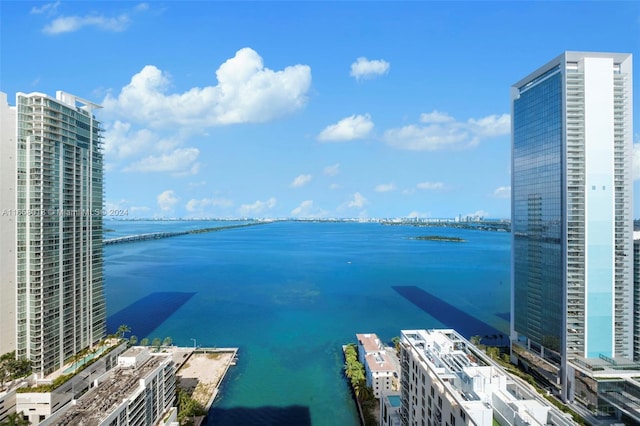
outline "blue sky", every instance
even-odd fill
[[[43,92],[55,97],[55,90],[63,90],[104,105],[97,114],[105,128],[105,197],[108,209],[125,209],[130,217],[449,217],[478,214],[490,218],[510,217],[509,187],[510,183],[509,89],[513,83],[566,50],[628,52],[640,59],[640,2],[208,2],[33,2],[0,0],[0,89],[13,100],[16,92]],[[634,120],[636,168],[640,167],[640,107],[636,83]],[[635,216],[640,218],[640,173],[635,173]],[[640,81],[638,63],[634,70],[634,82]]]

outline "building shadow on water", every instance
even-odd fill
[[[107,333],[111,334],[116,333],[120,325],[126,324],[131,330],[131,334],[137,336],[139,340],[146,337],[150,337],[150,333],[154,330],[197,293],[191,292],[155,292],[138,300],[107,318]]]
[[[449,303],[416,286],[392,286],[393,289],[406,299],[425,312],[449,328],[455,329],[459,333],[468,339],[472,336],[476,335],[483,336],[489,336],[496,340],[499,336],[503,336],[500,331],[482,321],[481,321]],[[483,343],[492,343],[483,341]],[[496,341],[494,344],[500,343]]]
[[[214,407],[209,411],[206,426],[282,426],[286,425],[305,426],[311,426],[310,407],[294,405],[295,406],[279,407],[267,406],[254,408],[244,407],[222,408]]]

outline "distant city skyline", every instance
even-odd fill
[[[67,91],[103,106],[96,114],[105,129],[105,212],[121,213],[117,218],[164,217],[240,217],[347,218],[402,217],[437,218],[478,215],[489,218],[510,217],[510,86],[532,69],[566,50],[631,53],[640,58],[640,5],[634,2],[325,2],[145,2],[4,2],[0,3],[0,65],[0,89],[14,106],[16,93]],[[640,218],[640,147],[638,102],[634,102],[634,217]],[[637,65],[633,80],[640,81]]]

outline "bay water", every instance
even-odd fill
[[[153,240],[105,246],[105,283],[109,332],[114,332],[120,324],[127,324],[139,340],[170,337],[176,346],[239,347],[239,362],[230,369],[208,419],[208,425],[358,425],[357,411],[342,371],[343,360],[341,345],[355,341],[355,333],[375,333],[387,343],[403,329],[424,328],[456,328],[467,337],[478,333],[492,344],[507,343],[509,301],[510,233],[453,228],[342,222],[293,222],[282,222]],[[105,221],[105,239],[141,233],[186,230],[228,225],[236,222],[177,221]],[[415,237],[434,235],[461,238],[463,242],[423,240]]]

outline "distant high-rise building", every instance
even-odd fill
[[[0,219],[0,229],[3,239],[2,251],[3,275],[7,251],[14,250],[15,280],[2,278],[0,296],[3,330],[5,298],[15,294],[15,349],[18,357],[31,359],[35,372],[44,375],[61,367],[73,356],[104,337],[106,330],[106,314],[103,287],[103,217],[103,163],[101,123],[91,114],[99,105],[60,91],[55,99],[40,93],[17,93],[15,131],[9,130],[5,134],[4,117],[2,130],[2,169],[1,208],[9,217]],[[13,243],[3,237],[12,235],[7,223],[15,223]],[[10,155],[14,155],[14,165],[5,168]],[[5,181],[10,184],[14,194],[6,194]],[[6,111],[0,99],[3,117]]]
[[[8,105],[6,94],[0,92],[0,243],[0,354],[15,351],[16,314],[16,264],[15,260],[16,248],[15,244],[16,226],[16,218],[13,212],[15,208],[16,182],[16,109]]]
[[[557,378],[564,399],[572,400],[574,389],[570,361],[582,362],[590,358],[633,358],[632,185],[632,59],[630,54],[577,52],[565,52],[515,84],[511,90],[512,116],[512,275],[511,336],[513,353],[540,368],[544,375]]]

